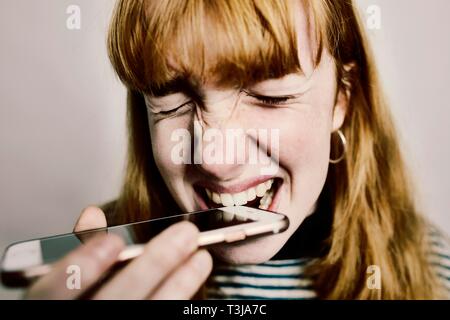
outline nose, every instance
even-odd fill
[[[208,176],[221,181],[233,180],[237,178],[242,174],[247,158],[246,148],[245,147],[246,139],[243,128],[238,119],[240,94],[234,90],[226,91],[210,89],[205,91],[204,109],[197,109],[197,118],[194,123],[194,156],[198,159],[194,159],[198,169]]]
[[[200,121],[194,121],[194,163],[197,169],[201,171],[203,174],[216,180],[225,181],[230,181],[237,178],[242,175],[247,162],[248,154],[246,146],[248,144],[248,140],[245,134],[245,130],[236,125],[232,126],[229,122],[219,127],[208,125]]]

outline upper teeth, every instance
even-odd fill
[[[225,206],[238,206],[248,204],[246,203],[253,200],[257,197],[264,197],[265,203],[261,203],[266,209],[270,204],[272,196],[271,192],[267,192],[270,190],[273,183],[273,179],[271,179],[259,184],[255,187],[250,188],[241,192],[232,194],[230,193],[217,193],[210,190],[206,188],[206,194],[214,203]]]

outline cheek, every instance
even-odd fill
[[[308,103],[300,106],[295,112],[288,113],[277,120],[282,124],[280,134],[280,165],[286,169],[292,178],[291,184],[294,189],[301,188],[303,198],[307,192],[313,201],[321,190],[325,181],[328,170],[330,149],[330,136],[332,128],[332,113],[334,101],[333,90],[320,92],[330,92],[330,95],[323,95],[311,93]]]
[[[280,138],[280,159],[288,163],[294,167],[307,164],[313,164],[317,161],[323,160],[323,158],[327,159],[329,152],[328,129],[326,126],[314,125],[315,119],[311,119],[310,121],[306,120],[297,122],[297,125],[289,130],[282,130],[283,133]]]
[[[292,109],[283,109],[272,111],[269,117],[259,117],[266,120],[264,125],[262,121],[257,125],[261,126],[279,129],[280,134],[279,149],[279,155],[281,164],[289,165],[289,167],[294,167],[308,165],[312,166],[316,163],[328,162],[330,147],[330,137],[332,126],[332,122],[333,98],[324,98],[318,95],[317,98],[311,97],[308,102],[301,105],[292,106]]]
[[[333,117],[333,112],[335,100],[335,86],[334,81],[322,79],[321,85],[311,89],[311,90],[305,98],[304,104],[299,106],[298,111],[290,117],[284,119],[282,142],[285,150],[285,156],[293,165],[312,166],[316,164],[323,167],[324,163],[328,164],[330,148],[330,137],[332,129]]]
[[[330,148],[329,141],[329,120],[325,113],[312,111],[298,116],[295,121],[293,120],[283,128],[283,132],[280,137],[280,165],[285,167],[294,178],[292,182],[294,184],[307,181],[311,188],[313,184],[321,184],[324,176],[326,176]],[[301,177],[301,181],[297,181],[294,177]]]

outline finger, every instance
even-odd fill
[[[197,248],[198,234],[198,230],[192,223],[186,222],[179,222],[165,230],[149,242],[146,246],[142,255],[131,262],[125,269],[121,271],[108,283],[100,289],[93,298],[96,299],[142,299],[147,297],[164,279],[169,274],[191,255]]]
[[[107,234],[107,230],[103,230],[93,233],[88,232],[86,233],[78,233],[80,232],[95,229],[102,228],[106,228],[107,224],[106,220],[105,215],[102,210],[97,207],[91,206],[83,210],[74,228],[74,232],[78,232],[76,236],[82,243],[86,243],[89,239],[102,233]]]
[[[154,294],[149,296],[150,299],[161,300],[171,299],[174,300],[189,299],[198,291],[200,287],[206,280],[212,269],[212,259],[210,254],[205,250],[200,250],[192,255],[185,264],[182,265],[171,274],[159,287]]]
[[[107,223],[105,215],[101,209],[93,206],[90,206],[85,209],[82,212],[74,227],[74,232],[78,232],[87,230],[107,227]]]
[[[50,273],[42,277],[35,282],[25,296],[28,299],[73,299],[79,296],[97,282],[112,265],[117,261],[117,257],[123,248],[124,244],[121,238],[115,235],[102,235],[91,240],[86,244],[76,249],[54,265]],[[78,274],[79,278],[73,282],[69,282],[74,278],[70,278],[74,273],[69,271],[75,267],[79,272]],[[74,282],[79,280],[79,284]],[[71,283],[76,285],[71,287]]]

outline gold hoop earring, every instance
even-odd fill
[[[347,150],[347,141],[344,135],[341,130],[338,130],[337,133],[341,142],[342,146],[342,154],[336,159],[329,159],[329,162],[333,164],[336,164],[342,161],[345,157]]]

